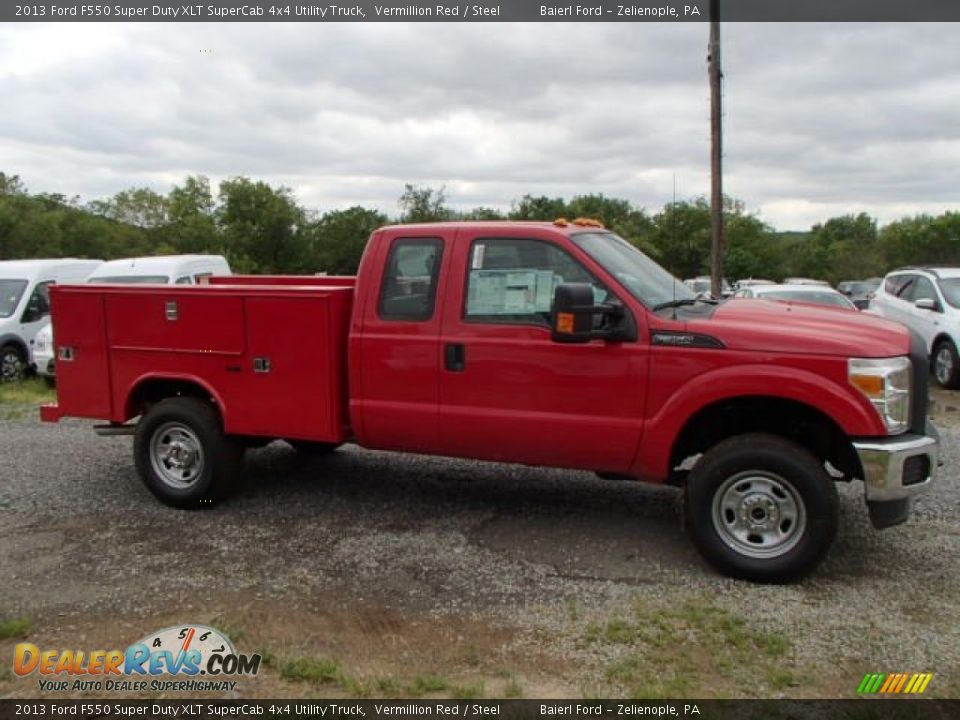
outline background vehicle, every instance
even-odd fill
[[[49,314],[49,287],[55,283],[82,282],[103,261],[68,258],[7,261],[0,262],[0,380],[7,382],[22,378],[33,364],[33,346],[36,334]]]
[[[783,284],[788,285],[810,285],[831,287],[828,282],[811,278],[799,277],[789,277],[784,279]]]
[[[865,309],[869,306],[870,302],[873,297],[875,292],[882,282],[882,278],[872,278],[864,281],[848,281],[840,282],[837,287],[838,291],[850,298],[856,307],[860,309]]]
[[[764,279],[754,278],[745,278],[735,282],[733,288],[734,292],[745,288],[766,285],[773,285],[778,284],[773,281]]]
[[[869,315],[778,303],[703,300],[625,240],[590,223],[477,222],[392,226],[372,233],[356,278],[230,278],[203,287],[89,285],[54,287],[52,297],[58,345],[58,403],[40,409],[46,422],[69,415],[110,421],[99,433],[134,435],[134,461],[147,488],[168,505],[204,508],[236,487],[244,448],[279,438],[310,452],[326,452],[349,440],[377,449],[579,469],[680,486],[685,492],[686,525],[701,555],[726,574],[757,581],[778,582],[799,578],[814,569],[832,544],[838,525],[838,495],[827,462],[843,480],[862,479],[871,521],[881,529],[907,519],[911,497],[931,485],[939,443],[926,421],[927,356],[903,327]]]
[[[854,310],[858,309],[851,300],[839,292],[831,288],[818,285],[800,285],[774,284],[756,286],[745,288],[736,292],[734,297],[745,298],[760,298],[785,302],[799,302]]]
[[[178,255],[119,259],[102,263],[86,280],[90,283],[103,283],[140,284],[149,283],[172,284],[201,284],[207,282],[210,277],[230,275],[231,271],[226,258],[218,255]],[[39,374],[52,386],[55,376],[55,356],[52,323],[47,319],[36,333],[34,347],[34,363]]]
[[[901,323],[920,335],[930,356],[934,375],[939,385],[954,389],[960,387],[960,362],[957,349],[960,342],[960,268],[940,267],[901,268],[888,274],[876,291],[869,308],[871,312]]]
[[[703,293],[707,295],[711,294],[712,279],[708,276],[697,276],[699,277],[684,280],[684,284],[695,293]],[[727,297],[731,295],[733,291],[729,283],[726,279],[722,279],[721,284],[721,291],[722,297]]]

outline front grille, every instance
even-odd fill
[[[902,484],[905,486],[917,484],[924,482],[930,475],[930,463],[929,458],[925,455],[917,455],[908,458],[903,462],[902,479]]]
[[[929,360],[925,343],[917,333],[911,331],[911,342],[910,357],[912,365],[913,379],[913,401],[911,411],[912,416],[910,432],[921,435],[926,434],[926,423],[929,398]]]

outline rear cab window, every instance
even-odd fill
[[[396,238],[391,245],[384,270],[379,299],[378,312],[381,319],[390,320],[422,322],[430,320],[433,316],[436,302],[437,283],[442,256],[442,241],[437,238]]]

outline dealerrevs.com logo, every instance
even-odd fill
[[[150,691],[228,691],[236,688],[235,676],[253,676],[258,673],[261,660],[260,654],[245,655],[237,653],[230,639],[220,631],[204,625],[184,625],[169,627],[148,635],[123,650],[70,650],[42,649],[31,643],[19,643],[14,650],[13,672],[18,677],[37,676],[39,688],[44,691],[116,691],[127,692]]]

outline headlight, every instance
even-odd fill
[[[898,434],[906,431],[910,425],[912,385],[912,366],[908,357],[901,357],[878,359],[867,359],[853,358],[848,360],[848,378],[851,384],[860,390],[872,403],[883,420],[889,434]]]

